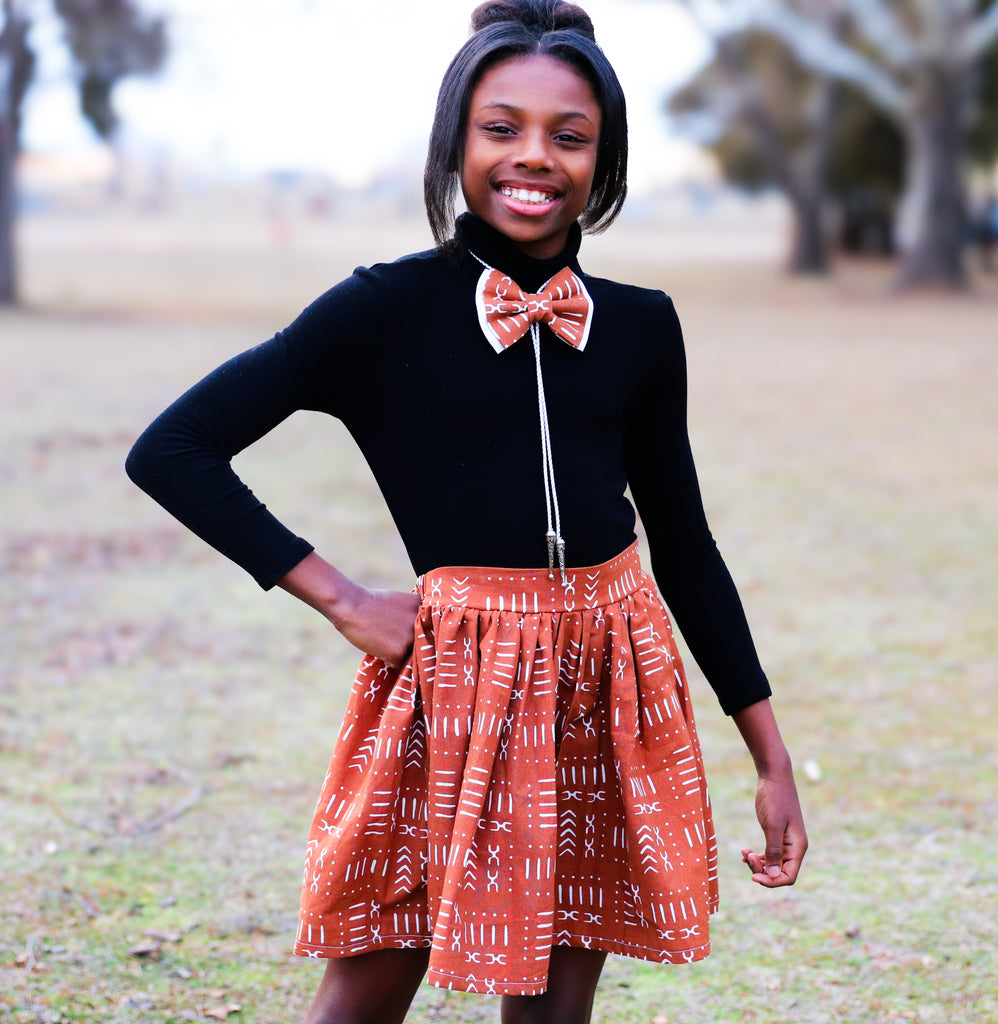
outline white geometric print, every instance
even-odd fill
[[[331,958],[384,948],[430,947],[429,981],[442,987],[480,992],[535,994],[544,991],[552,944],[598,949],[664,962],[687,963],[709,953],[708,916],[717,906],[717,853],[692,710],[668,617],[633,548],[603,567],[567,572],[580,607],[567,615],[563,584],[547,580],[547,571],[461,569],[424,576],[414,657],[398,672],[369,657],[362,663],[320,798],[308,843],[296,953]]]

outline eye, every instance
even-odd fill
[[[589,140],[588,138],[572,131],[565,131],[555,135],[555,141],[574,146],[583,146],[587,144]]]
[[[489,134],[504,135],[511,135],[515,133],[509,125],[501,123],[493,123],[491,124],[482,125],[482,130]]]

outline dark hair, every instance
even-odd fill
[[[429,221],[437,245],[443,245],[452,231],[453,207],[458,188],[471,96],[483,74],[500,61],[519,56],[546,55],[561,61],[588,80],[602,113],[602,124],[592,191],[579,222],[585,230],[595,233],[606,229],[618,214],[626,196],[627,146],[626,105],[615,71],[596,42],[592,22],[582,9],[563,0],[490,0],[476,8],[472,16],[473,34],[456,55],[446,71],[439,91],[424,176],[424,198]]]

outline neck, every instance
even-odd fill
[[[531,255],[525,252],[514,242],[481,219],[471,214],[464,214],[458,218],[454,240],[466,251],[472,253],[479,260],[511,277],[521,288],[534,292],[566,265],[581,275],[577,255],[581,239],[581,231],[576,224],[571,229],[565,247],[559,252],[545,258]]]

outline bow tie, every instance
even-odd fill
[[[548,281],[538,293],[526,293],[508,276],[490,267],[475,254],[471,253],[485,268],[479,279],[476,291],[476,305],[482,330],[495,351],[500,354],[529,332],[532,338],[535,365],[545,496],[548,526],[545,536],[548,552],[549,578],[553,579],[556,553],[563,586],[568,587],[565,557],[565,542],[561,534],[561,517],[555,480],[551,437],[541,364],[540,324],[545,323],[555,335],[579,351],[583,350],[588,340],[594,305],[582,281],[570,268],[566,267]]]
[[[582,281],[570,268],[566,267],[548,281],[538,293],[526,293],[508,276],[497,270],[486,267],[479,279],[476,296],[480,325],[491,346],[499,354],[527,334],[533,324],[545,323],[555,335],[579,351],[584,349],[588,339],[593,310],[593,303]]]

